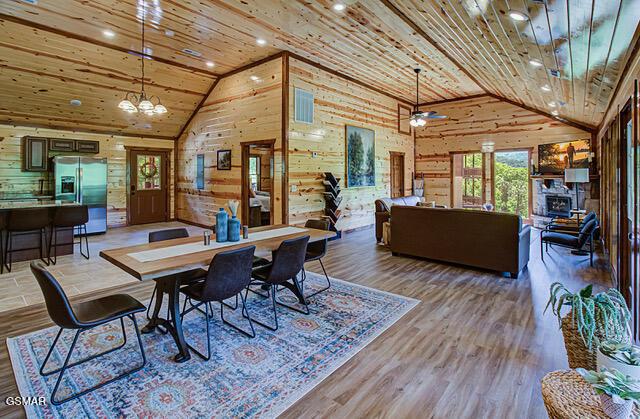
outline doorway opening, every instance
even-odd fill
[[[127,199],[127,223],[131,225],[168,221],[169,189],[168,185],[169,161],[169,151],[160,149],[127,149],[127,169],[129,181]]]
[[[530,173],[531,149],[520,150],[504,150],[494,152],[493,166],[493,201],[495,207],[495,211],[508,213],[519,215],[525,220],[529,218],[531,211],[531,194],[529,173]]]
[[[405,156],[404,153],[398,152],[390,152],[390,180],[391,198],[403,197],[405,192],[405,183],[404,185],[405,177],[404,175],[405,171],[405,167],[404,160]]]
[[[275,140],[265,140],[253,142],[242,143],[242,224],[251,227],[268,226],[274,223],[274,201],[273,197],[274,187],[274,148]]]
[[[451,155],[451,204],[452,208],[481,209],[483,202],[483,198],[485,195],[484,174],[484,161],[482,153],[478,152],[470,152],[468,153],[456,153]]]

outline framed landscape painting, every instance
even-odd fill
[[[375,186],[375,133],[373,130],[346,125],[346,187],[362,187]]]
[[[542,144],[538,146],[538,154],[539,172],[543,174],[563,174],[566,168],[589,168],[590,140],[577,140],[575,141],[547,144]]]

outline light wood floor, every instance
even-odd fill
[[[561,335],[553,315],[543,313],[550,283],[559,279],[573,290],[592,282],[605,287],[610,281],[602,259],[597,259],[595,268],[590,268],[586,258],[569,256],[566,250],[552,250],[544,264],[540,261],[538,235],[534,234],[529,269],[516,281],[493,273],[408,258],[393,257],[387,249],[375,243],[373,230],[368,229],[345,235],[342,240],[331,242],[326,264],[329,275],[371,287],[419,299],[423,302],[365,348],[288,410],[282,417],[339,417],[534,418],[547,417],[540,395],[540,381],[545,372],[568,367]],[[86,263],[74,256],[60,262],[57,268],[77,289],[74,300],[78,301],[114,292],[127,292],[142,300],[150,298],[152,284],[138,282],[115,270],[97,256],[97,248],[146,242],[146,231],[160,227],[156,226],[114,230],[101,240],[94,239],[92,260]],[[0,313],[0,339],[13,336],[52,325],[41,303]],[[17,393],[5,343],[0,344],[0,400]],[[0,403],[0,416],[23,417],[23,410]],[[26,264],[15,271],[26,276]],[[106,291],[95,291],[99,284],[108,287]],[[94,289],[88,296],[85,286]],[[201,229],[193,228],[196,235]]]

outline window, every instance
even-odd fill
[[[463,185],[462,208],[476,208],[482,206],[482,169],[483,165],[481,153],[472,153],[463,155]]]
[[[260,156],[249,156],[249,176],[251,188],[254,190],[260,190]]]
[[[196,166],[196,188],[200,190],[204,189],[204,154],[199,154],[197,155]]]
[[[313,123],[314,101],[314,97],[312,93],[295,87],[295,96],[294,100],[295,110],[295,121],[307,123],[311,124]]]

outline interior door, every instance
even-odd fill
[[[391,152],[390,155],[391,193],[391,197],[395,198],[404,196],[404,153]]]
[[[632,104],[633,113],[632,118],[632,138],[634,153],[633,169],[634,186],[633,190],[634,198],[633,202],[634,206],[633,210],[634,214],[632,233],[632,245],[631,245],[633,265],[631,287],[632,305],[634,336],[636,342],[640,337],[640,252],[640,198],[639,196],[640,180],[640,92],[639,81],[635,79],[634,88],[634,94]]]
[[[167,221],[168,217],[167,180],[167,153],[163,151],[145,150],[131,150],[129,161],[129,195],[127,213],[129,225]]]
[[[635,154],[633,136],[632,109],[630,100],[622,109],[619,128],[620,132],[620,189],[620,232],[619,236],[620,244],[620,266],[619,287],[629,306],[632,306],[632,282],[634,259],[632,255],[635,240],[634,236],[635,192]]]

